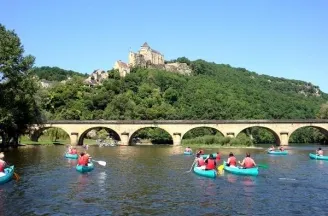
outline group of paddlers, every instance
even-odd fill
[[[86,151],[83,151],[79,154],[78,153],[77,149],[75,147],[69,146],[68,149],[67,153],[75,155],[73,154],[75,154],[79,155],[78,160],[77,163],[79,165],[84,166],[88,166],[88,163],[90,163],[92,158]],[[83,147],[86,149],[87,149],[87,147]]]
[[[216,169],[216,168],[218,164],[221,159],[221,155],[218,151],[215,158],[212,153],[206,158],[202,157],[203,154],[204,156],[204,150],[201,149],[197,151],[195,160],[196,166],[200,169],[207,170],[211,170]],[[256,165],[255,161],[251,158],[250,153],[247,152],[245,157],[242,162],[238,161],[238,163],[241,167],[246,168],[251,168],[256,166]],[[228,166],[233,167],[237,167],[237,160],[233,153],[231,151],[225,165]],[[190,149],[188,146],[185,150],[186,151]]]
[[[273,144],[268,150],[271,151],[275,151],[275,148]],[[280,151],[285,151],[284,147],[281,146],[277,149]]]

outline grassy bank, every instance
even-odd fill
[[[235,148],[246,147],[254,147],[252,140],[245,135],[242,134],[236,138],[225,137],[221,136],[213,135],[208,135],[200,137],[196,137],[191,139],[186,139],[182,140],[182,145],[184,146],[197,147],[223,147],[230,148],[237,147]]]
[[[31,145],[68,145],[70,144],[70,139],[57,139],[56,141],[47,136],[41,136],[38,140],[38,142],[33,141],[32,142],[28,136],[22,136],[20,139],[20,144]],[[84,144],[93,145],[97,145],[96,142],[96,140],[90,139],[84,139],[83,142]]]

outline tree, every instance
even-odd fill
[[[327,103],[321,105],[319,112],[317,116],[318,118],[323,119],[328,119],[328,102],[325,102]]]
[[[35,58],[31,55],[23,56],[24,50],[19,38],[14,31],[6,30],[5,26],[0,24],[0,134],[5,145],[10,144],[17,144],[19,136],[25,133],[31,124],[36,123],[42,123],[41,113],[37,103],[36,102],[34,96],[38,88],[38,87],[30,71],[34,63]]]

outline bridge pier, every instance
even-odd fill
[[[70,136],[71,145],[74,146],[78,145],[78,133],[76,132],[72,132]]]
[[[121,134],[121,145],[128,146],[129,144],[129,133],[128,132],[124,132],[122,133]]]
[[[287,132],[280,132],[280,145],[287,146],[288,146],[289,142],[288,143],[289,139],[289,133]]]
[[[181,133],[173,133],[173,145],[181,145]]]
[[[227,137],[234,138],[235,137],[235,133],[233,132],[229,132],[225,135],[227,135]]]

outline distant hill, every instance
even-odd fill
[[[39,79],[42,79],[50,81],[61,81],[65,80],[69,77],[77,76],[80,77],[88,77],[88,75],[86,74],[81,74],[81,73],[70,70],[68,70],[62,69],[58,67],[53,67],[43,66],[41,67],[35,67],[32,69],[32,73],[39,77]]]

